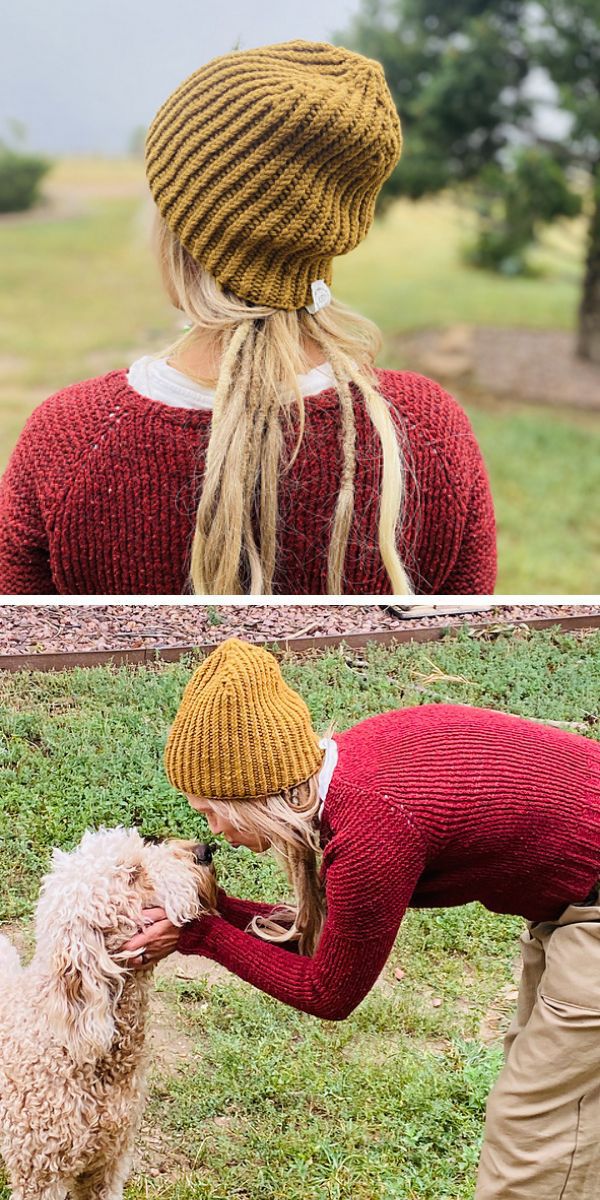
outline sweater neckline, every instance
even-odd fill
[[[213,410],[181,408],[162,405],[138,392],[129,383],[127,377],[127,368],[119,368],[110,371],[104,376],[105,380],[116,389],[123,402],[129,405],[135,404],[136,408],[144,413],[161,421],[186,426],[210,423]],[[305,397],[305,403],[328,409],[338,407],[338,397],[336,388],[332,386],[313,396]]]

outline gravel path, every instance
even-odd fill
[[[133,605],[56,607],[0,605],[0,654],[22,654],[96,650],[132,649],[218,642],[233,634],[250,641],[279,640],[288,637],[351,634],[379,630],[479,622],[494,623],[553,616],[600,614],[600,605],[508,606],[500,605],[472,614],[418,616],[406,620],[378,606],[341,605],[223,606]]]

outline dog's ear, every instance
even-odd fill
[[[198,885],[192,872],[184,873],[176,869],[177,864],[171,864],[167,859],[161,866],[160,880],[157,885],[161,904],[165,911],[170,922],[177,927],[181,927],[188,922],[197,918],[203,910],[198,890]]]
[[[217,883],[213,868],[209,865],[201,866],[194,862],[191,850],[192,844],[171,842],[160,846],[147,846],[145,862],[150,874],[157,903],[163,908],[172,924],[179,928],[198,917],[204,912],[216,913]]]
[[[50,957],[50,972],[46,984],[45,1009],[52,1032],[66,1047],[77,1063],[95,1061],[109,1050],[115,1034],[115,1010],[122,991],[123,969],[111,960],[107,952],[102,931],[86,925],[80,919],[71,923],[62,932],[61,940],[54,945]]]

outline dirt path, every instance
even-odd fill
[[[399,335],[390,341],[390,346],[398,351],[403,363],[411,363],[410,368],[436,379],[449,389],[461,384],[470,392],[482,392],[513,401],[600,412],[600,367],[575,357],[575,332],[456,324],[443,329],[424,329],[408,335]]]

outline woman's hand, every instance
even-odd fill
[[[142,933],[136,935],[121,948],[121,953],[128,954],[137,951],[143,951],[136,957],[131,957],[126,965],[134,969],[143,969],[153,966],[163,958],[175,951],[179,939],[180,929],[172,924],[168,919],[164,910],[160,908],[143,910],[144,923],[146,927]]]

